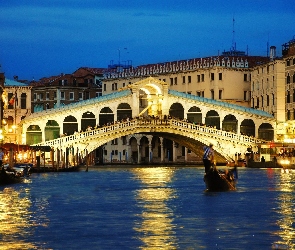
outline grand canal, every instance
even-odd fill
[[[0,249],[192,249],[277,249],[295,249],[295,171],[287,173],[277,169],[239,169],[238,191],[214,193],[206,192],[203,180],[203,167],[153,167],[143,168],[114,166],[106,168],[90,168],[88,172],[54,173],[32,174],[30,178],[23,183],[0,188]]]

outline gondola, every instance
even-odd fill
[[[7,185],[12,184],[19,183],[23,181],[23,176],[22,176],[16,172],[12,171],[6,171],[2,166],[2,170],[0,172],[0,185]]]
[[[207,191],[211,191],[215,192],[222,191],[231,191],[236,190],[237,171],[236,168],[226,171],[221,171],[216,169],[216,167],[212,167],[204,176],[204,181],[206,185]]]

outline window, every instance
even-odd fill
[[[204,74],[201,74],[201,81],[204,82],[205,81],[204,76]]]
[[[198,76],[197,74],[197,82],[200,82],[200,78],[201,79],[199,74]]]
[[[102,96],[102,93],[100,92],[96,92],[95,95],[95,97],[99,97]]]
[[[37,99],[37,94],[35,93],[34,92],[33,97],[34,101],[38,100]]]
[[[177,85],[177,77],[175,77],[174,80],[174,85]]]
[[[222,80],[222,73],[219,73],[219,80]]]
[[[117,138],[111,141],[111,145],[118,145],[118,139]]]
[[[214,81],[214,73],[211,73],[211,80]]]
[[[22,93],[21,96],[21,101],[20,99],[21,103],[20,102],[21,105],[21,109],[26,109],[27,107],[26,103],[27,97],[26,93]]]
[[[192,92],[190,91],[188,92],[186,93],[190,95],[191,95]]]
[[[39,96],[40,101],[44,100],[43,99],[43,93],[40,93]]]
[[[196,95],[200,97],[201,96],[201,92],[199,90],[198,92],[197,90]]]
[[[170,86],[173,85],[173,78],[170,78]]]
[[[219,99],[222,99],[222,90],[219,90]]]
[[[287,60],[287,66],[290,66],[290,60]]]
[[[125,81],[122,86],[125,87]]]
[[[290,84],[290,75],[288,73],[287,78],[287,84]]]
[[[61,100],[65,100],[65,92],[61,91],[60,94],[60,98]]]
[[[244,74],[244,81],[247,81],[247,74]]]
[[[54,98],[56,101],[57,97],[57,92],[56,91],[52,94],[54,94]]]
[[[287,95],[286,100],[287,98],[286,102],[289,103],[290,103],[290,91],[287,91]]]
[[[104,91],[106,91],[106,84],[104,84]]]
[[[49,92],[46,92],[46,100],[49,100],[50,98]]]
[[[247,98],[247,91],[244,91],[244,99],[246,102]]]
[[[181,77],[183,78],[183,84],[185,84],[185,76]]]
[[[70,92],[69,94],[69,98],[70,100],[74,100],[74,92]]]
[[[269,95],[267,95],[266,98],[266,106],[269,106]]]
[[[83,92],[79,92],[79,100],[83,100]]]
[[[211,99],[214,99],[214,90],[211,90]]]
[[[188,76],[188,83],[191,83],[191,76]]]
[[[275,105],[275,96],[276,95],[272,94],[272,99],[273,103],[271,104]]]

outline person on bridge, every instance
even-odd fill
[[[205,169],[205,173],[208,173],[210,169],[212,164],[214,161],[214,155],[213,144],[209,144],[211,145],[204,147],[204,150],[203,161]]]

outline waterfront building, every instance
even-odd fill
[[[282,45],[282,54],[285,65],[285,97],[284,95],[285,103],[285,118],[286,116],[285,123],[281,126],[282,134],[280,139],[286,142],[290,142],[295,143],[295,38],[293,37],[290,41]]]
[[[20,144],[21,142],[21,138],[19,138],[20,131],[18,131],[18,125],[20,121],[31,114],[31,91],[32,87],[25,83],[14,80],[9,79],[5,78],[4,72],[0,71],[0,76],[1,96],[2,94],[1,103],[1,144],[9,143]]]
[[[103,69],[97,68],[82,67],[77,70],[71,74],[61,74],[57,76],[46,77],[42,78],[38,81],[31,82],[32,90],[32,113],[44,110],[60,107],[61,105],[65,105],[82,100],[85,100],[97,97],[102,95],[101,82],[103,75]]]

